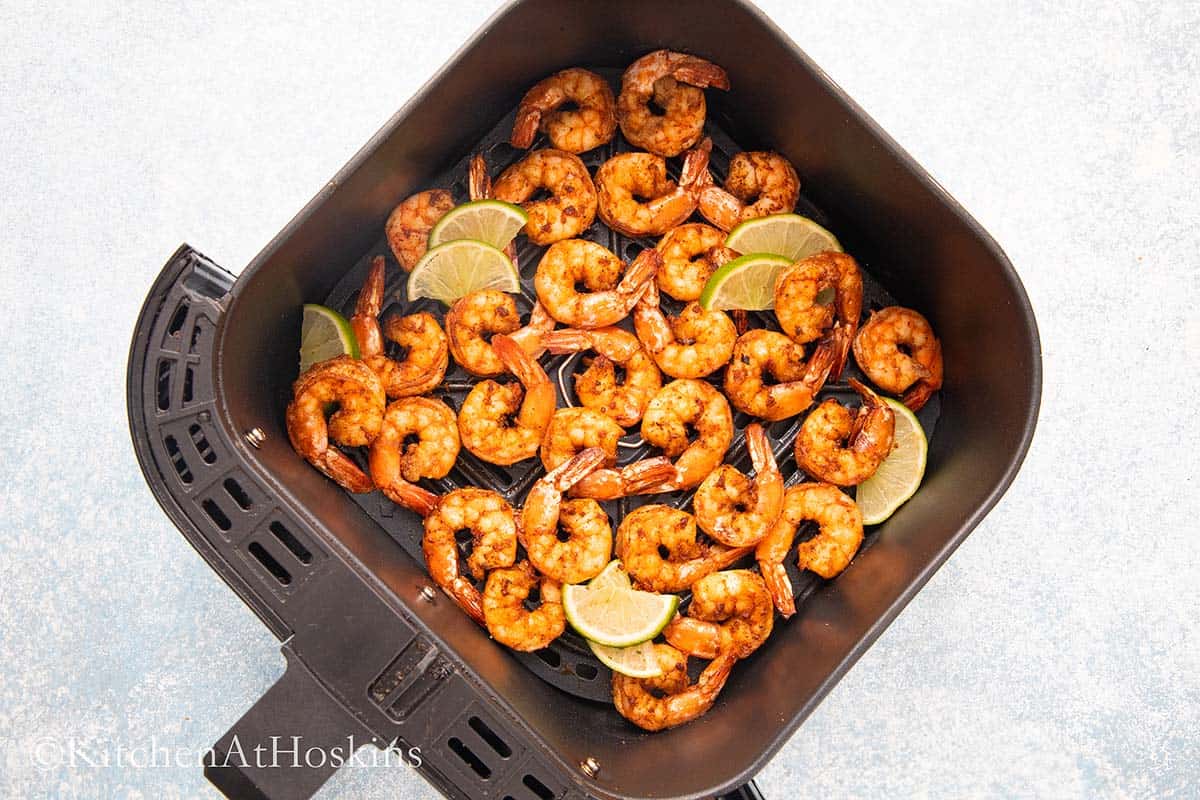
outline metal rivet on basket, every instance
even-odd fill
[[[590,756],[580,762],[580,769],[587,777],[594,778],[598,773],[600,769],[600,762],[595,758]]]
[[[245,432],[244,437],[247,443],[257,449],[259,448],[266,438],[265,432],[260,427],[255,427]]]
[[[431,586],[425,585],[420,590],[419,594],[420,598],[426,602],[432,603],[436,597],[436,594],[434,590]]]

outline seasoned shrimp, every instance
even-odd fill
[[[457,363],[470,373],[482,377],[501,375],[507,370],[487,338],[494,334],[504,334],[517,341],[521,348],[536,359],[545,350],[541,345],[541,336],[554,328],[554,322],[539,302],[534,304],[527,324],[522,327],[519,313],[513,296],[495,289],[485,289],[472,292],[458,299],[446,314],[446,332],[450,352]]]
[[[688,223],[669,229],[656,246],[663,258],[663,264],[657,274],[657,285],[660,290],[675,299],[684,302],[698,300],[709,278],[718,265],[708,256],[711,250],[722,245],[727,235],[722,231],[704,223]]]
[[[943,363],[941,346],[926,318],[916,311],[894,305],[874,313],[859,332],[853,346],[856,361],[871,381],[886,391],[897,394],[904,393],[900,400],[913,411],[919,410],[943,384]]]
[[[777,278],[774,293],[776,315],[782,329],[797,342],[806,343],[822,338],[831,327],[835,358],[830,374],[835,381],[841,374],[857,331],[862,308],[863,286],[862,277],[857,262],[848,254],[826,251],[803,259],[785,269]],[[833,293],[828,301],[822,302],[823,298]]]
[[[694,517],[687,512],[664,505],[654,504],[639,507],[627,515],[618,526],[615,549],[627,572],[642,589],[662,593],[682,592],[705,576],[730,565],[752,551],[753,547],[731,548],[718,543],[705,544],[697,540],[697,529]]]
[[[738,338],[724,378],[725,393],[736,408],[744,412],[769,421],[781,420],[799,414],[811,405],[817,393],[824,384],[835,357],[834,348],[829,338],[818,343],[811,356],[806,359],[804,347],[780,333],[763,329],[751,329]],[[768,382],[766,375],[771,375],[773,382]]]
[[[494,569],[488,574],[482,598],[482,608],[486,627],[495,640],[515,650],[528,652],[542,649],[548,646],[564,632],[566,622],[562,601],[560,583],[552,578],[538,575],[528,561],[522,561],[514,566]],[[539,606],[531,611],[526,606],[526,600],[536,587],[539,595]]]
[[[773,152],[740,152],[731,158],[724,188],[709,184],[699,194],[699,212],[713,224],[725,231],[730,231],[743,221],[767,215],[792,212],[799,197],[800,180],[793,166],[782,156]]]
[[[634,146],[664,157],[675,156],[693,146],[701,138],[706,117],[706,103],[703,88],[729,89],[728,77],[721,67],[698,57],[666,50],[658,50],[639,58],[625,70],[617,103],[617,119],[625,138]],[[650,107],[652,102],[664,112],[661,116]]]
[[[702,658],[713,659],[730,652],[740,658],[746,658],[765,642],[773,629],[774,613],[771,596],[763,579],[755,572],[741,569],[711,573],[692,585],[692,597],[685,616],[678,616],[662,631],[668,643],[685,653]]]
[[[726,682],[737,659],[733,653],[723,654],[708,664],[694,684],[690,683],[687,668],[687,656],[669,645],[655,644],[653,648],[662,672],[660,676],[652,678],[634,678],[614,672],[612,685],[614,705],[619,713],[632,723],[647,731],[658,731],[682,725],[701,716],[710,709]]]
[[[570,327],[581,328],[595,328],[611,326],[627,316],[644,289],[652,280],[661,260],[655,250],[643,250],[626,270],[621,260],[605,247],[591,241],[574,239],[553,244],[545,253],[537,268],[534,283],[539,300],[552,318]],[[581,284],[588,290],[580,292],[576,287]]]
[[[533,86],[520,101],[511,138],[512,146],[523,149],[530,147],[539,128],[547,135],[552,145],[559,150],[577,154],[588,151],[609,142],[613,137],[616,128],[615,99],[611,88],[601,76],[582,68],[568,68],[548,77]],[[573,104],[574,108],[566,109],[560,107],[566,104]]]
[[[712,141],[707,139],[686,154],[678,183],[668,178],[665,158],[649,153],[622,153],[614,156],[599,167],[595,178],[599,204],[598,209],[601,219],[613,230],[632,237],[660,235],[684,222],[696,209],[700,192],[708,179],[707,166]]]
[[[488,570],[513,566],[517,551],[517,529],[513,509],[502,496],[492,491],[468,486],[442,496],[434,510],[425,518],[422,548],[429,572],[434,581],[474,619],[483,624],[485,620],[480,590],[462,573],[456,535],[458,531],[468,530],[472,537],[472,549],[466,565],[476,580],[482,580]]]
[[[550,471],[531,487],[522,509],[521,542],[527,551],[530,562],[543,574],[557,581],[570,584],[587,580],[598,574],[611,561],[612,531],[606,515],[595,500],[563,501],[563,493],[602,465],[608,457],[601,447],[592,447],[582,451]],[[559,540],[560,529],[567,537],[566,541]]]
[[[390,214],[385,224],[385,232],[390,248],[403,269],[410,272],[426,251],[430,230],[455,205],[451,193],[443,189],[433,189],[416,193],[403,201]]]
[[[755,545],[765,537],[778,518],[781,511],[784,491],[783,478],[778,468],[768,439],[761,425],[753,423],[746,427],[746,443],[756,474],[753,481],[730,464],[722,464],[702,482],[693,499],[694,511],[698,526],[717,541],[730,546]]]
[[[788,488],[785,494],[783,510],[773,529],[757,547],[755,555],[762,575],[770,591],[776,608],[787,618],[795,613],[794,594],[784,563],[800,525],[808,520],[817,523],[819,531],[815,537],[799,544],[797,551],[799,568],[811,570],[826,579],[835,577],[848,565],[861,544],[863,537],[862,515],[854,501],[836,487],[826,483],[805,483]]]
[[[577,155],[559,150],[543,149],[534,151],[505,170],[495,182],[491,190],[496,199],[522,205],[528,214],[528,221],[523,230],[531,242],[541,246],[578,236],[594,222],[597,208],[597,191],[587,168]],[[553,195],[546,199],[531,200],[541,189]]]
[[[643,439],[652,445],[661,448],[667,456],[675,459],[676,477],[664,487],[663,492],[694,488],[722,462],[733,435],[732,413],[725,397],[708,383],[693,379],[678,379],[667,385],[652,399],[643,418],[641,432]],[[696,432],[695,442],[688,439],[689,427]]]
[[[676,318],[668,318],[661,309],[657,285],[650,285],[643,293],[633,311],[634,324],[639,339],[662,371],[673,378],[699,378],[709,375],[726,364],[732,355],[737,336],[736,326],[724,312],[717,310],[706,310],[696,302],[688,303]]]
[[[421,478],[444,478],[454,465],[460,448],[458,429],[454,412],[442,401],[425,397],[411,397],[393,401],[385,410],[382,431],[371,445],[369,453],[369,468],[374,482],[389,499],[424,516],[429,515],[438,497],[414,484]],[[416,436],[417,441],[407,444],[408,438]]]
[[[835,399],[829,398],[807,416],[795,441],[796,461],[806,473],[820,480],[842,486],[858,485],[871,476],[892,449],[895,420],[894,411],[870,389],[855,379],[850,379],[850,383],[863,400],[856,413],[852,413]]]
[[[674,478],[676,470],[669,460],[661,457],[641,460],[615,469],[618,441],[626,432],[608,416],[589,408],[563,408],[556,411],[547,430],[540,452],[543,464],[549,472],[588,447],[597,447],[603,450],[606,457],[602,467],[592,472],[569,489],[572,496],[602,500],[611,500],[653,490],[658,486]]]
[[[597,354],[583,372],[575,375],[575,392],[582,406],[607,414],[620,426],[627,427],[639,422],[650,400],[663,385],[659,368],[634,335],[616,326],[590,330],[567,328],[555,331],[542,337],[542,343],[553,355],[592,349]],[[624,370],[624,379],[618,382],[615,366]]]
[[[527,353],[510,337],[499,335],[492,339],[492,345],[506,368],[516,376],[521,386],[514,384],[503,385],[491,380],[482,381],[474,386],[461,407],[458,420],[462,444],[477,457],[494,464],[509,465],[535,455],[555,410],[556,398],[554,386],[535,359]]]
[[[286,409],[286,426],[289,439],[296,452],[329,477],[351,492],[364,493],[375,489],[373,482],[349,457],[333,446],[331,442],[353,447],[369,445],[382,430],[386,396],[378,376],[362,362],[349,356],[339,356],[313,366],[300,375],[293,386],[293,399]],[[337,404],[337,409],[327,420],[325,408]]]

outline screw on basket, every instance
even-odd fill
[[[254,427],[244,433],[244,438],[246,442],[258,450],[266,438],[265,432],[259,427]]]
[[[426,602],[431,603],[435,600],[436,596],[435,590],[430,585],[424,585],[419,592],[419,597]]]
[[[600,762],[595,758],[590,756],[580,762],[580,769],[588,778],[595,778],[600,769]]]

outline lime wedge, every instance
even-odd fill
[[[345,354],[356,358],[360,355],[356,338],[348,321],[336,311],[325,306],[314,304],[304,304],[303,311],[300,352],[300,372],[302,373],[315,364]]]
[[[454,208],[443,216],[430,231],[428,246],[433,247],[446,242],[459,239],[471,239],[481,241],[500,249],[507,246],[528,221],[528,216],[521,207],[498,200],[480,200],[465,203]]]
[[[409,301],[428,296],[449,305],[459,298],[471,292],[483,289],[496,289],[506,292],[518,292],[520,288],[518,272],[509,258],[500,250],[485,242],[468,239],[459,239],[446,242],[428,250],[414,267],[408,278],[407,291]]]
[[[633,589],[630,581],[619,561],[615,560],[587,584],[566,585],[563,589],[563,604],[566,617],[574,629],[590,641],[610,647],[624,648],[650,640],[665,628],[674,615],[680,601],[676,595],[663,595]]]
[[[927,441],[923,430],[916,416],[905,405],[888,397],[884,401],[895,411],[895,432],[892,450],[872,476],[857,487],[856,502],[860,509],[864,525],[874,525],[882,523],[916,492],[923,478],[927,456]]]
[[[811,219],[795,214],[778,214],[751,219],[735,227],[729,234],[725,245],[740,253],[769,253],[785,257],[793,261],[824,251],[842,251],[842,247],[834,235]]]
[[[615,672],[634,678],[648,678],[662,675],[662,670],[655,652],[655,646],[651,640],[623,648],[610,647],[589,641],[589,647],[599,660]]]
[[[774,300],[774,289],[777,276],[793,262],[787,258],[765,253],[752,253],[730,261],[718,268],[709,278],[699,298],[700,305],[707,310],[726,310],[730,309],[763,310],[773,308]]]

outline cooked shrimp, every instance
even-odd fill
[[[777,278],[774,293],[776,315],[782,329],[797,342],[806,343],[822,338],[831,327],[835,358],[830,374],[835,380],[841,375],[859,324],[863,293],[862,276],[856,261],[848,254],[826,251],[803,259],[785,269]],[[833,296],[827,301],[821,302],[830,292]]]
[[[621,427],[632,426],[640,420],[650,400],[663,385],[659,368],[634,335],[616,326],[589,330],[568,328],[557,330],[542,337],[542,343],[553,355],[592,349],[597,354],[583,372],[575,375],[575,392],[581,404],[609,416]],[[618,381],[614,365],[624,371],[624,380]]]
[[[708,180],[707,165],[712,143],[706,138],[699,146],[689,151],[684,160],[678,184],[668,177],[665,158],[649,153],[622,153],[614,156],[601,165],[596,174],[600,218],[614,231],[633,237],[659,235],[684,222],[696,209],[700,191]]]
[[[375,489],[373,482],[349,457],[333,446],[331,442],[353,447],[365,446],[374,441],[381,431],[386,397],[378,376],[362,362],[349,356],[340,356],[311,366],[293,384],[293,399],[286,409],[286,426],[289,439],[296,452],[329,477],[351,492],[364,493]],[[325,408],[337,404],[337,409],[327,420]]]
[[[703,481],[692,500],[698,526],[717,541],[730,546],[755,545],[765,537],[778,518],[781,510],[784,490],[783,479],[775,460],[770,443],[761,425],[752,422],[745,430],[746,442],[756,474],[753,481],[730,464],[722,464]]]
[[[595,410],[586,408],[563,408],[556,411],[547,430],[541,449],[541,460],[549,472],[590,446],[602,449],[606,457],[602,467],[595,470],[570,488],[571,496],[603,500],[610,500],[650,491],[675,477],[675,469],[669,460],[661,457],[641,460],[615,469],[618,441],[626,432],[609,417]]]
[[[761,573],[770,591],[776,608],[786,617],[795,613],[794,594],[784,563],[799,526],[806,521],[816,522],[820,530],[815,537],[801,543],[797,549],[799,568],[811,570],[826,579],[835,577],[848,565],[861,544],[863,537],[862,515],[854,501],[836,487],[826,483],[805,483],[788,488],[785,494],[783,510],[773,529],[757,547],[756,556]]]
[[[532,243],[545,245],[578,236],[594,222],[597,208],[597,191],[587,168],[576,155],[559,150],[544,149],[534,151],[505,170],[495,182],[491,190],[496,199],[522,205],[529,215],[523,231]],[[531,200],[541,189],[553,195],[547,199]]]
[[[787,160],[776,152],[738,152],[730,161],[724,188],[713,185],[706,186],[699,196],[699,212],[714,225],[728,232],[746,220],[767,215],[792,212],[799,197],[800,181],[795,169]]]
[[[666,50],[658,50],[639,58],[625,70],[617,103],[617,118],[624,136],[632,145],[662,156],[672,157],[691,147],[701,138],[706,117],[706,103],[703,88],[729,89],[728,77],[721,67],[698,57]],[[651,109],[651,101],[664,112],[661,116]]]
[[[513,509],[502,496],[492,491],[473,487],[467,487],[452,491],[442,496],[434,510],[425,519],[422,546],[428,569],[433,580],[473,618],[481,623],[485,621],[482,599],[476,586],[461,573],[456,533],[462,530],[470,531],[472,538],[472,550],[467,559],[467,567],[477,580],[482,580],[488,570],[511,566],[515,563],[517,548],[517,529]]]
[[[686,654],[708,659],[718,658],[722,654],[732,653],[739,658],[746,658],[765,642],[773,629],[774,613],[771,596],[763,579],[755,572],[743,569],[711,573],[692,585],[692,597],[685,616],[677,616],[662,633],[669,643]]]
[[[676,477],[662,490],[669,491],[694,488],[722,462],[733,435],[732,413],[725,397],[708,383],[693,379],[678,379],[667,385],[652,399],[643,418],[641,432],[643,439],[652,445],[661,448],[667,456],[675,459]],[[689,441],[688,428],[696,432],[696,441]]]
[[[516,376],[521,385],[511,384],[503,385],[491,380],[482,381],[474,386],[461,407],[458,420],[462,444],[477,457],[494,464],[509,465],[535,455],[555,410],[556,398],[554,386],[535,359],[527,353],[510,337],[499,335],[492,339],[492,345],[506,368]]]
[[[726,682],[738,658],[731,653],[722,655],[708,664],[694,684],[690,683],[687,668],[687,656],[669,645],[655,644],[653,648],[663,674],[653,678],[634,678],[613,672],[613,702],[618,712],[630,722],[647,731],[658,731],[682,725],[701,716],[710,709]]]
[[[385,410],[382,431],[371,445],[369,453],[370,472],[375,483],[393,502],[427,516],[437,501],[438,497],[414,484],[422,478],[441,478],[446,476],[454,465],[460,448],[458,429],[454,412],[442,401],[425,397],[411,397],[393,401]],[[408,438],[416,436],[417,441],[407,444]]]
[[[903,393],[902,402],[912,410],[919,410],[943,384],[943,361],[940,343],[925,317],[913,310],[893,305],[874,313],[859,332],[853,346],[856,361],[871,381],[886,391],[897,394]]]
[[[537,296],[551,317],[571,328],[594,328],[610,326],[626,317],[642,292],[652,279],[661,261],[656,251],[644,249],[626,270],[621,260],[605,247],[591,241],[574,239],[556,243],[547,250],[537,268],[534,280]],[[581,292],[575,287],[581,284],[588,290]]]
[[[576,154],[588,151],[609,142],[613,137],[616,128],[615,99],[611,88],[601,76],[581,68],[568,68],[544,79],[528,90],[519,104],[511,138],[512,146],[523,149],[530,147],[539,128],[547,135],[552,145],[557,149]],[[575,108],[563,109],[559,107],[572,103]]]
[[[416,193],[403,201],[390,214],[385,224],[385,232],[390,248],[403,269],[410,272],[426,251],[430,230],[455,205],[451,193],[443,189],[433,189]]]
[[[829,398],[807,416],[795,441],[796,461],[806,473],[817,479],[842,486],[858,485],[871,476],[892,449],[895,418],[893,410],[870,389],[855,379],[850,379],[850,384],[861,396],[862,402],[856,413],[852,413],[835,399]]]
[[[638,338],[662,371],[674,378],[700,378],[711,374],[729,361],[738,337],[734,324],[724,312],[717,310],[705,310],[696,302],[688,303],[676,318],[668,318],[661,309],[657,285],[651,285],[645,290],[634,309],[633,316]]]
[[[657,274],[657,284],[660,290],[675,299],[684,302],[698,300],[710,276],[717,266],[708,256],[711,250],[722,245],[726,235],[723,231],[703,223],[688,223],[669,229],[656,246],[663,258],[663,264]]]
[[[539,303],[535,303],[527,324],[522,327],[519,313],[513,296],[495,289],[484,289],[472,292],[458,299],[446,314],[446,332],[450,352],[457,363],[469,372],[480,377],[488,377],[502,374],[507,370],[487,338],[494,334],[504,334],[517,341],[520,347],[536,359],[544,350],[541,345],[541,336],[554,328],[554,321]]]
[[[780,333],[763,329],[751,329],[738,338],[724,377],[725,393],[735,407],[744,412],[769,421],[782,420],[800,413],[810,406],[824,383],[835,357],[833,345],[828,338],[817,345],[811,356],[806,359],[804,347]],[[773,382],[767,382],[766,375],[771,375]]]
[[[705,544],[697,540],[697,529],[694,517],[687,512],[664,505],[654,504],[639,507],[627,515],[618,526],[615,549],[627,572],[641,588],[659,593],[681,592],[705,576],[730,565],[752,551],[752,547],[731,548],[718,543]]]
[[[522,561],[514,566],[494,569],[488,574],[482,598],[484,621],[489,632],[497,641],[515,650],[528,652],[545,648],[561,635],[566,627],[559,582],[551,578],[538,575],[528,561]],[[526,601],[535,588],[539,591],[539,606],[531,611],[526,606]]]
[[[542,574],[561,582],[571,584],[587,580],[598,574],[611,561],[612,531],[607,517],[595,500],[563,501],[563,493],[602,465],[608,457],[601,447],[590,447],[551,470],[531,487],[522,509],[521,542],[526,549],[530,561]],[[565,515],[560,512],[570,503],[571,515]],[[567,537],[566,541],[559,540],[560,529]]]

